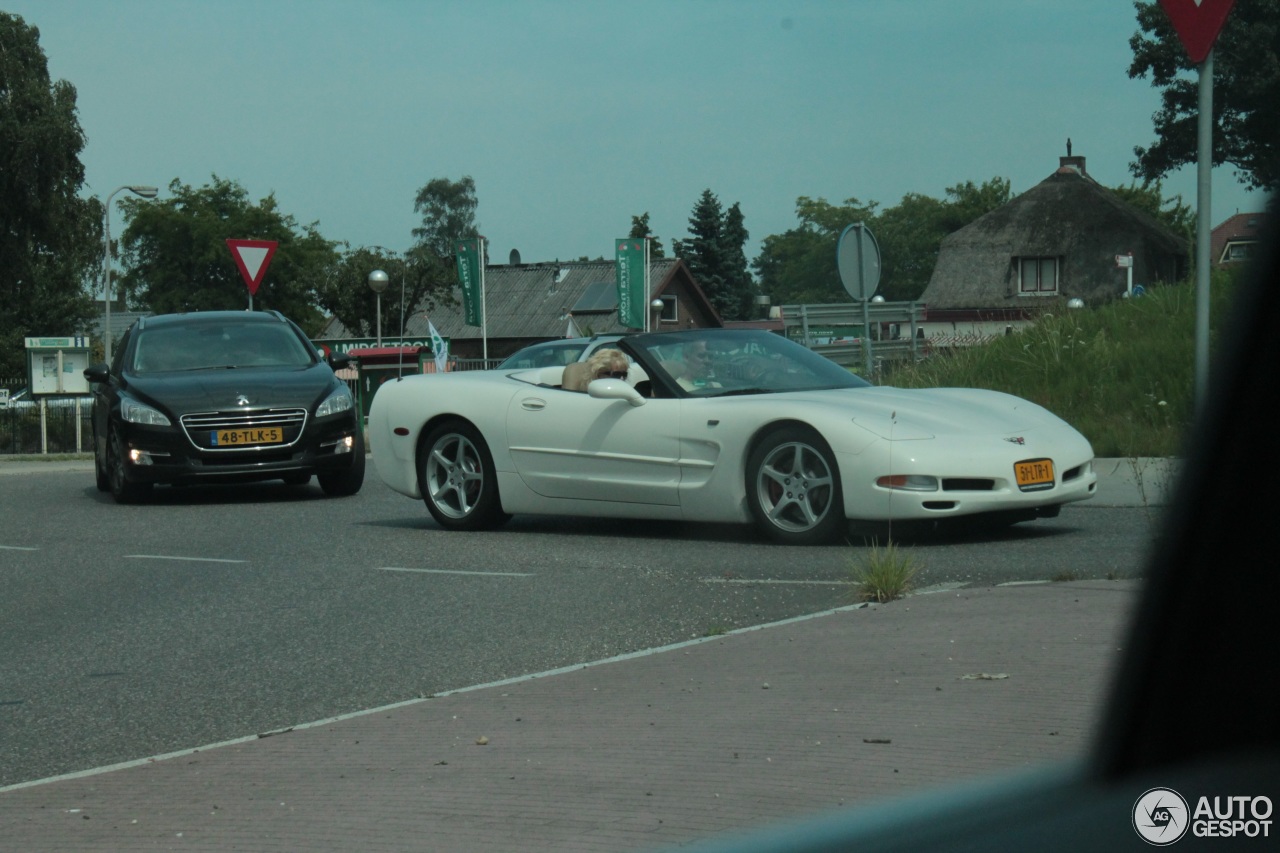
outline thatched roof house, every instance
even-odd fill
[[[619,324],[615,262],[601,261],[485,265],[487,354],[490,359],[502,358],[531,343],[572,335],[571,326],[581,335],[637,332]],[[662,310],[653,314],[654,328],[671,329],[721,326],[721,320],[683,262],[678,259],[655,259],[650,264],[651,298],[663,301]],[[481,327],[466,325],[458,291],[456,305],[438,305],[430,312],[430,321],[441,335],[450,340],[450,353],[460,358],[481,358],[485,350]],[[405,320],[405,341],[428,338],[428,316],[416,308],[408,311]],[[335,318],[321,336],[325,339],[340,339],[352,336]]]
[[[1118,257],[1132,255],[1133,283],[1145,285],[1175,281],[1184,276],[1188,267],[1187,242],[1148,214],[1133,207],[1087,175],[1084,157],[1066,156],[1052,175],[1006,204],[943,239],[935,269],[921,300],[928,305],[928,321],[983,318],[1003,321],[1027,317],[1046,306],[1046,300],[1079,298],[1093,304],[1125,294],[1129,270],[1118,265]]]

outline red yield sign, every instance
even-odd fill
[[[226,242],[241,273],[251,295],[255,295],[278,245],[277,241],[241,239],[227,239]]]
[[[1211,50],[1236,0],[1158,0],[1170,20],[1190,58],[1197,65],[1203,62]]]

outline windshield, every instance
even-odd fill
[[[652,377],[679,396],[719,396],[866,387],[870,384],[839,365],[777,334],[759,331],[699,330],[688,332],[642,335],[628,339],[627,346],[638,354]]]
[[[180,325],[143,329],[138,333],[132,360],[132,372],[141,374],[223,368],[304,367],[315,361],[313,355],[293,331],[283,324],[256,322]]]

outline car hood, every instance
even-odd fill
[[[289,370],[246,368],[189,371],[129,377],[127,391],[142,401],[180,416],[187,413],[225,410],[245,407],[254,409],[287,406],[294,406],[312,409],[335,384],[334,374],[327,365],[318,363],[308,367]],[[239,402],[240,396],[248,400],[247,404]]]
[[[944,435],[1002,435],[1030,431],[1038,427],[1066,425],[1064,421],[1037,404],[1008,394],[980,389],[943,388],[935,389],[900,389],[888,387],[851,389],[835,392],[839,399],[833,399],[832,392],[796,393],[795,399],[811,398],[811,402],[820,405],[838,405],[846,416],[851,415],[854,424],[882,438],[890,440],[922,440]]]

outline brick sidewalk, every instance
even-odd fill
[[[1080,755],[1085,750],[1138,587],[1137,582],[1085,582],[958,590],[797,620],[584,667],[454,693],[268,737],[201,750],[121,769],[0,791],[1,851],[408,851],[613,851],[681,844],[717,833]]]

